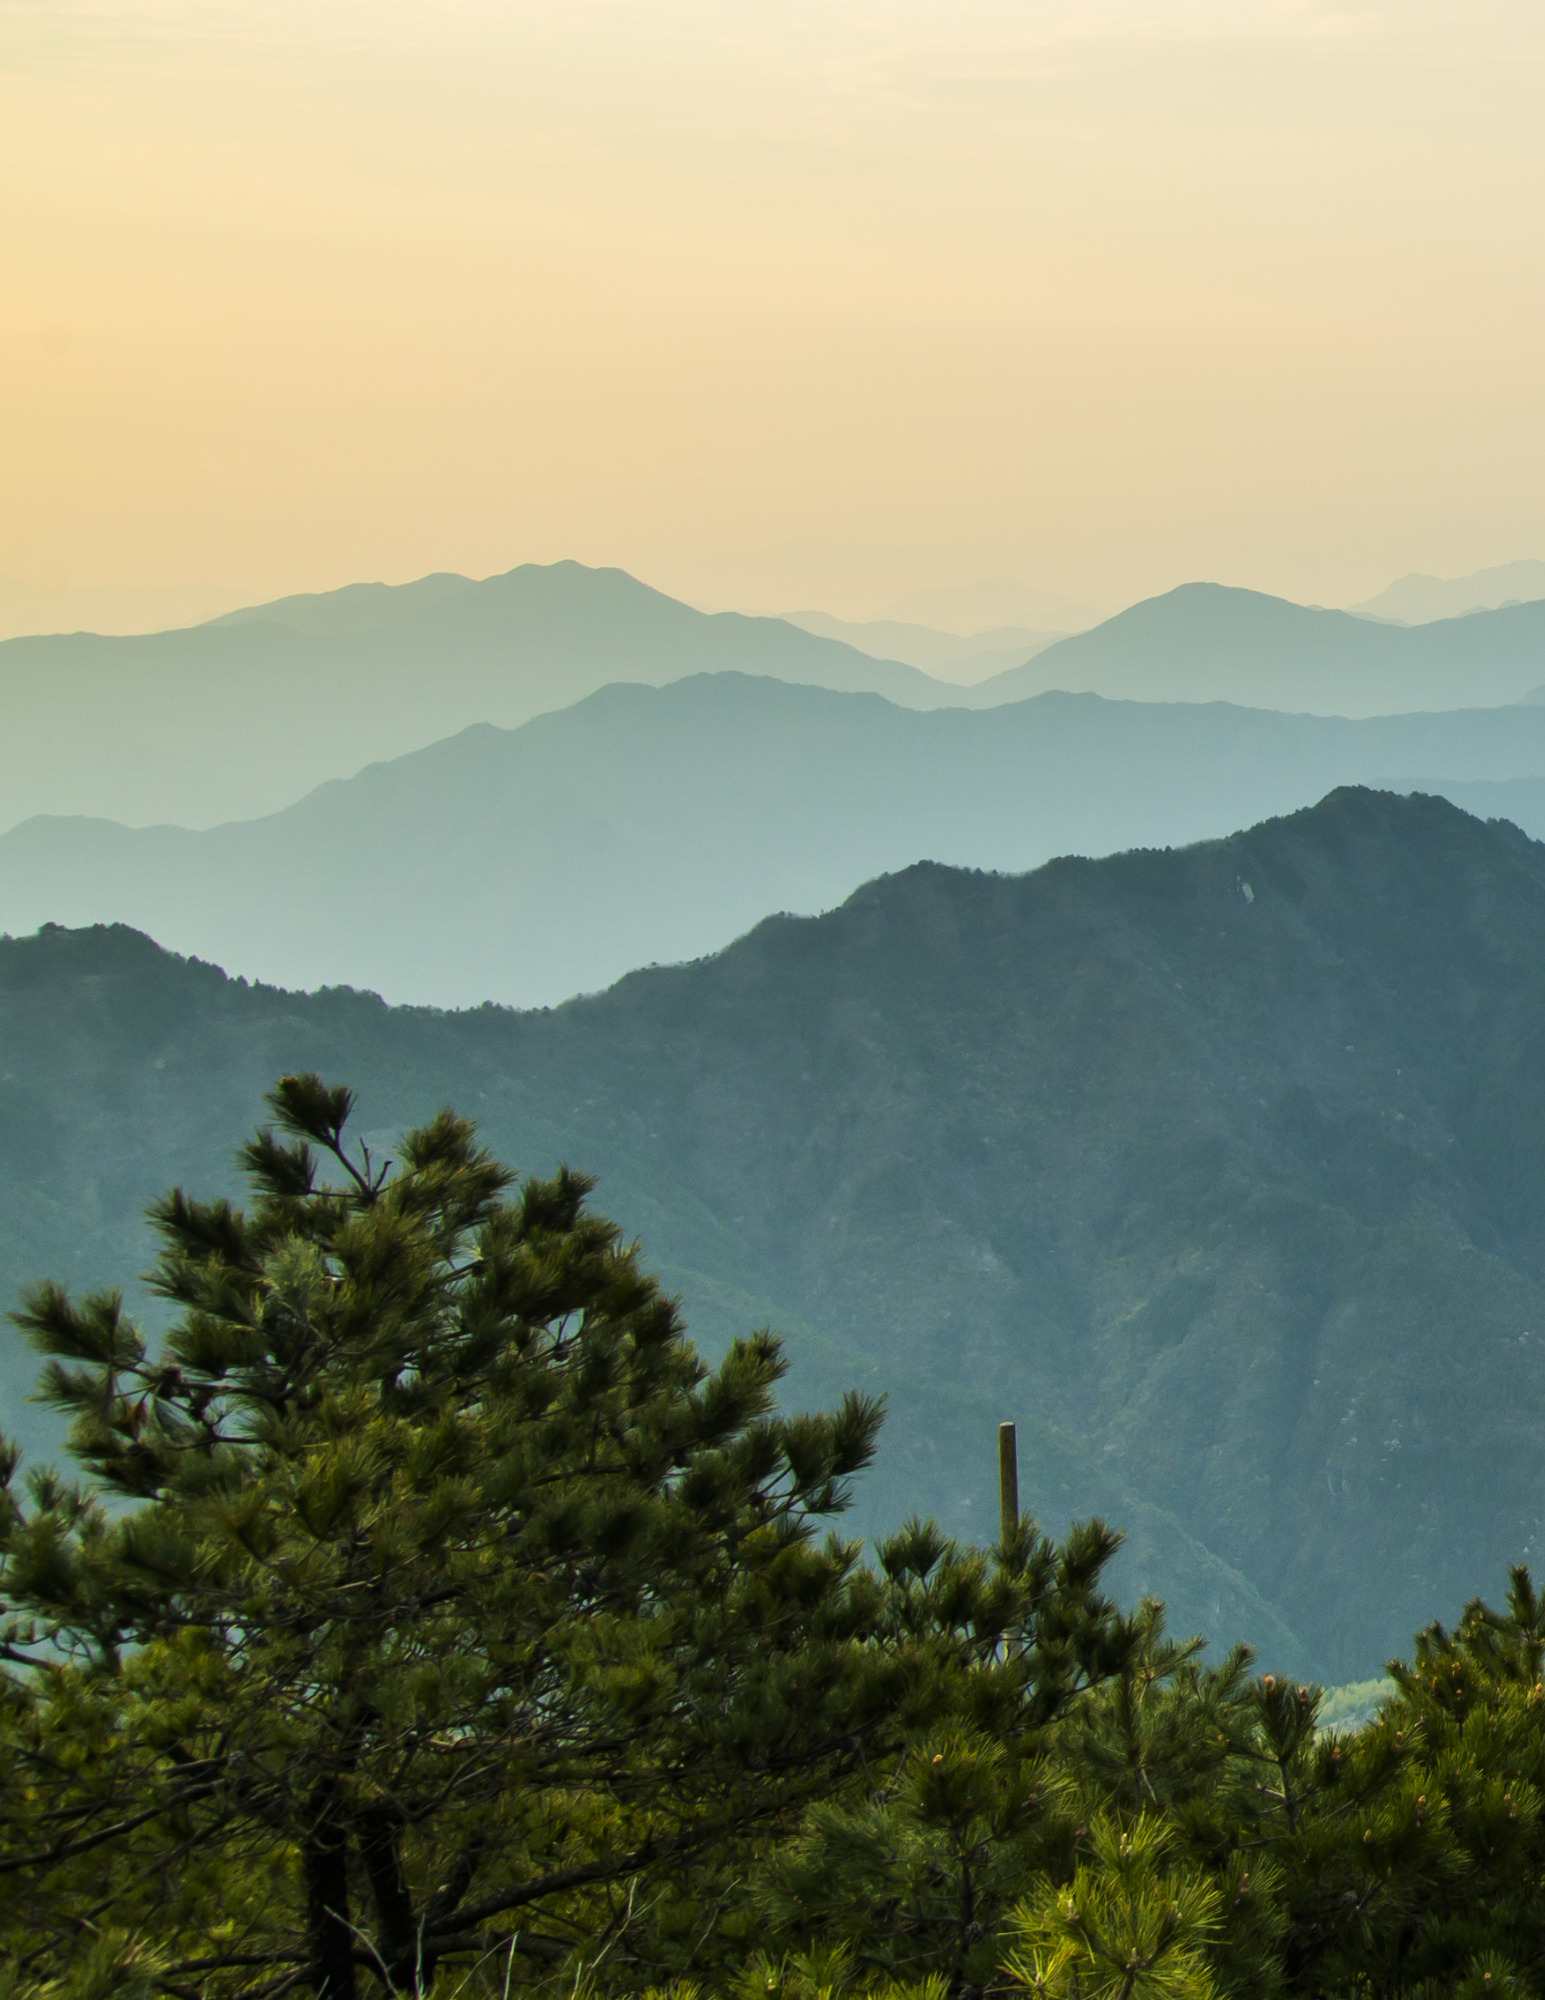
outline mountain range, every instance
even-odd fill
[[[1545,602],[1523,603],[1406,628],[1230,587],[1196,582],[1131,607],[1090,630],[1062,639],[1023,664],[986,679],[966,692],[971,702],[988,706],[1055,688],[1144,701],[1234,701],[1279,710],[1351,717],[1498,705],[1522,701],[1545,681]]]
[[[973,685],[1025,662],[1066,634],[1006,625],[961,635],[891,618],[852,623],[815,610],[783,614],[788,622],[805,630],[840,641],[876,657],[902,661],[940,679],[964,686]]]
[[[605,986],[636,966],[694,958],[727,944],[771,911],[816,912],[836,905],[868,879],[922,860],[1017,871],[1061,855],[1183,844],[1298,807],[1349,781],[1437,791],[1545,833],[1545,706],[1345,721],[1212,704],[1140,704],[1058,693],[988,711],[908,711],[879,698],[718,673],[657,687],[613,686],[511,732],[483,726],[320,789],[280,814],[201,831],[45,816],[0,836],[0,929],[122,921],[229,970],[291,986],[359,985],[401,1002],[544,1005]]]
[[[394,1010],[361,993],[284,994],[175,957],[119,926],[0,942],[0,1279],[121,1280],[149,1262],[139,1213],[164,1184],[231,1189],[231,1156],[276,1072],[307,1065],[360,1088],[360,1131],[378,1150],[446,1100],[475,1115],[494,1150],[528,1170],[567,1160],[602,1177],[597,1202],[643,1238],[708,1350],[764,1321],[789,1338],[792,1401],[824,1402],[850,1384],[889,1396],[887,1437],[853,1521],[867,1531],[919,1509],[968,1534],[992,1534],[993,1424],[1019,1422],[1024,1498],[1051,1527],[1098,1509],[1129,1529],[1122,1584],[1167,1595],[1178,1627],[1258,1641],[1267,1665],[1342,1681],[1365,1676],[1432,1615],[1450,1616],[1545,1537],[1545,1027],[1545,847],[1432,799],[1342,789],[1314,808],[1185,850],[1063,861],[1014,878],[922,865],[868,885],[829,916],[771,919],[714,959],[630,976],[602,996],[541,1012]],[[20,1398],[34,1362],[14,1339],[0,1354],[7,1427],[39,1442],[47,1428]]]
[[[901,663],[884,661],[775,619],[701,613],[617,571],[562,563],[522,567],[482,581],[438,574],[401,587],[365,583],[322,595],[287,598],[175,632],[132,637],[61,635],[0,643],[0,828],[42,811],[89,812],[127,821],[202,826],[277,810],[318,785],[484,722],[508,728],[620,680],[657,684],[704,671],[735,670],[839,689],[872,690],[921,707],[956,699],[956,691]]]
[[[366,585],[259,606],[176,632],[130,637],[63,635],[0,642],[0,830],[41,812],[200,828],[279,811],[322,783],[424,747],[478,723],[507,728],[579,701],[609,682],[661,685],[704,672],[741,672],[840,691],[870,691],[909,708],[994,706],[1054,689],[1153,702],[1229,701],[1261,708],[1355,716],[1515,703],[1545,683],[1545,604],[1523,605],[1407,630],[1214,585],[1188,585],[1050,646],[973,686],[961,686],[777,619],[701,613],[614,570],[528,565],[481,582],[444,574],[402,586]]]
[[[1492,567],[1457,578],[1444,578],[1416,571],[1400,578],[1375,597],[1351,608],[1360,615],[1411,624],[1462,616],[1478,610],[1497,608],[1506,604],[1545,598],[1545,561],[1526,559]]]

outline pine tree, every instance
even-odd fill
[[[1054,1753],[1060,1734],[1096,1691],[1129,1670],[1143,1627],[1122,1615],[1098,1586],[1120,1538],[1096,1522],[1082,1526],[1060,1547],[1025,1518],[1013,1522],[995,1551],[960,1550],[929,1524],[915,1522],[878,1549],[895,1626],[920,1636],[953,1631],[976,1640],[954,1654],[935,1714],[910,1731],[897,1756],[836,1796],[812,1807],[800,1832],[764,1857],[758,1894],[779,1938],[796,1953],[842,1946],[856,1975],[915,1982],[937,1977],[951,1994],[989,1986],[1002,1959],[1007,1920],[1026,1883],[1048,1869],[1067,1873],[1076,1848],[1078,1801]]]
[[[684,1881],[883,1750],[909,1697],[926,1701],[926,1646],[874,1646],[883,1588],[849,1545],[815,1536],[873,1450],[879,1411],[856,1397],[827,1417],[773,1415],[782,1358],[770,1335],[750,1336],[710,1372],[685,1341],[676,1312],[611,1225],[586,1213],[587,1181],[566,1171],[518,1188],[451,1114],[408,1136],[395,1172],[346,1147],[348,1092],[289,1076],[270,1098],[278,1124],[246,1148],[252,1211],[172,1193],[154,1212],[163,1247],[154,1282],[179,1318],[154,1357],[112,1293],[74,1303],[55,1285],[36,1289],[19,1319],[50,1360],[44,1392],[73,1415],[72,1447],[95,1491],[44,1477],[11,1506],[2,1558],[8,1656],[36,1686],[15,1688],[2,1883],[13,1951],[39,1969],[78,1960],[78,1938],[111,1922],[128,1953],[151,1951],[166,1991],[278,1993],[306,1985],[323,2000],[350,2000],[364,1981],[399,1994],[427,1991],[440,1964],[498,1964],[642,1949],[641,1883],[680,1906]]]
[[[1158,1814],[1141,1813],[1128,1825],[1105,1819],[1091,1830],[1088,1859],[1080,1863],[1066,1887],[1041,1882],[1016,1913],[1006,1969],[1034,2000],[1214,2000],[1217,1992],[1206,1952],[1219,1927],[1221,1894],[1200,1868],[1176,1857],[1175,1835]]]
[[[1467,1606],[1452,1633],[1439,1623],[1418,1635],[1411,1661],[1391,1663],[1392,1694],[1378,1725],[1408,1747],[1400,1791],[1373,1832],[1373,1868],[1385,1864],[1382,1904],[1372,1899],[1364,1949],[1345,1956],[1366,1977],[1401,1981],[1410,1993],[1535,1994],[1545,1985],[1545,1603],[1526,1567],[1512,1569],[1506,1607],[1499,1611],[1477,1599]]]
[[[155,1355],[110,1292],[79,1300],[40,1285],[17,1318],[48,1358],[43,1393],[70,1414],[79,1485],[0,1453],[0,2000],[362,2000],[367,1993],[635,1994],[685,2000],[972,2000],[1017,1988],[1060,2000],[1482,2000],[1545,1993],[1545,1602],[1520,1568],[1501,1612],[1479,1603],[1421,1635],[1377,1716],[1354,1733],[1319,1728],[1319,1692],[1169,1639],[1157,1604],[1123,1614],[1102,1589],[1118,1536],[1091,1522],[1057,1545],[1008,1506],[998,1547],[969,1550],[915,1521],[872,1553],[822,1532],[875,1447],[879,1409],[855,1397],[824,1417],[777,1415],[778,1343],[754,1333],[707,1369],[657,1286],[572,1172],[518,1184],[449,1112],[407,1137],[395,1167],[345,1143],[349,1093],[291,1076],[243,1158],[255,1192],[248,1210],[172,1192],[154,1213],[163,1248],[153,1279],[176,1321]]]

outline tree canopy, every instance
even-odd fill
[[[155,1287],[174,1317],[153,1352],[114,1292],[79,1299],[44,1282],[15,1317],[46,1358],[40,1393],[70,1414],[77,1480],[4,1461],[8,1492],[0,1540],[0,1939],[11,1995],[242,1997],[654,1992],[772,1996],[1119,1996],[1541,1994],[1545,1985],[1545,1606],[1520,1568],[1506,1605],[1424,1633],[1372,1721],[1346,1733],[1318,1727],[1320,1693],[1169,1637],[1157,1604],[1121,1611],[1101,1588],[1118,1536],[1093,1522],[1056,1543],[1023,1518],[982,1551],[915,1520],[868,1552],[835,1532],[849,1484],[875,1453],[881,1410],[857,1395],[814,1417],[780,1411],[778,1341],[753,1332],[709,1368],[620,1230],[590,1211],[582,1175],[517,1180],[447,1111],[379,1165],[347,1140],[348,1091],[289,1075],[242,1159],[254,1193],[246,1209],[175,1190],[157,1205]]]

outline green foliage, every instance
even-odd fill
[[[1125,1602],[1163,1595],[1175,1630],[1249,1639],[1274,1671],[1339,1683],[1374,1674],[1414,1630],[1526,1557],[1545,1510],[1545,1075],[1537,994],[1545,974],[1545,849],[1430,800],[1340,792],[1309,813],[1187,850],[1060,862],[1017,881],[924,866],[876,883],[818,921],[771,920],[716,959],[652,971],[547,1013],[389,1008],[361,992],[278,993],[169,956],[122,928],[1,941],[0,1290],[46,1272],[87,1293],[140,1269],[143,1208],[170,1180],[238,1198],[229,1159],[274,1075],[313,1067],[358,1083],[358,1127],[386,1139],[450,1100],[476,1115],[483,1144],[544,1174],[566,1158],[597,1172],[712,1359],[755,1324],[783,1330],[801,1404],[826,1408],[854,1383],[887,1392],[886,1446],[844,1524],[875,1537],[920,1511],[975,1539],[995,1531],[991,1429],[1001,1416],[1020,1422],[1025,1504],[1053,1529],[1095,1513],[1129,1531],[1107,1586]],[[63,1439],[28,1397],[35,1366],[17,1339],[0,1358],[0,1430],[48,1459]],[[307,841],[303,861],[329,925],[348,898]],[[459,923],[457,946],[488,928],[525,934],[508,908]],[[158,1311],[129,1289],[133,1317],[159,1340]]]
[[[505,1982],[578,1955],[624,1980],[724,1966],[755,1930],[745,1882],[759,1842],[900,1756],[914,1730],[1056,1709],[1127,1643],[1096,1582],[1114,1540],[1096,1528],[1059,1551],[1028,1529],[992,1561],[914,1527],[866,1567],[856,1546],[817,1533],[872,1452],[879,1410],[854,1396],[825,1417],[772,1413],[783,1360],[771,1335],[750,1335],[709,1371],[615,1227],[587,1213],[588,1182],[568,1172],[518,1186],[450,1113],[408,1135],[395,1168],[345,1146],[349,1093],[292,1075],[271,1096],[277,1124],[245,1148],[252,1208],[172,1192],[153,1212],[163,1246],[153,1283],[178,1316],[155,1354],[110,1292],[75,1302],[55,1284],[34,1288],[17,1319],[47,1359],[42,1394],[68,1414],[83,1487],[44,1474],[9,1500],[2,1544],[10,1720],[0,1914],[14,1956],[39,1976],[85,1978],[79,1943],[109,1920],[169,1991],[312,1990],[342,2000],[370,1980],[394,1992],[426,1992],[452,1970],[497,1967]]]
[[[1104,1821],[1090,1831],[1088,1859],[1081,1859],[1068,1885],[1040,1884],[1016,1912],[1007,1968],[1019,1984],[1039,2000],[1214,2000],[1215,1990],[1205,1951],[1217,1929],[1220,1891],[1197,1867],[1174,1864],[1172,1835],[1158,1819],[1141,1813],[1127,1825]]]
[[[876,1447],[878,1408],[852,1396],[824,1416],[777,1415],[778,1343],[753,1333],[710,1370],[685,1340],[678,1313],[571,1172],[517,1182],[449,1112],[412,1131],[391,1163],[347,1143],[350,1094],[295,1074],[271,1095],[276,1124],[247,1145],[248,1207],[173,1192],[156,1205],[156,1287],[175,1317],[154,1350],[115,1294],[36,1286],[16,1318],[45,1358],[41,1393],[69,1416],[79,1482],[0,1458],[0,2000],[254,2000],[533,1995],[545,2000],[974,2000],[1015,1991],[1065,2000],[1409,2000],[1545,1993],[1545,1599],[1520,1567],[1501,1611],[1479,1603],[1421,1635],[1365,1721],[1328,1727],[1321,1691],[1170,1637],[1157,1603],[1123,1614],[1102,1587],[1119,1537],[1091,1522],[1057,1545],[1024,1518],[990,1551],[959,1546],[919,1519],[864,1554],[826,1529]]]
[[[813,1535],[871,1451],[879,1413],[856,1398],[828,1417],[781,1420],[770,1413],[782,1362],[770,1336],[751,1336],[710,1373],[683,1340],[675,1312],[610,1225],[585,1213],[586,1181],[566,1173],[519,1189],[449,1114],[409,1136],[394,1174],[344,1149],[348,1094],[293,1076],[273,1094],[281,1135],[262,1133],[245,1154],[258,1199],[250,1213],[172,1193],[155,1212],[164,1247],[154,1283],[181,1315],[155,1358],[109,1294],[75,1305],[55,1286],[36,1288],[18,1321],[49,1358],[42,1393],[73,1415],[72,1448],[99,1495],[45,1478],[11,1505],[3,1552],[9,1652],[37,1681],[11,1742],[23,1780],[13,1843],[47,1851],[10,1872],[12,1929],[65,1957],[95,1908],[104,1848],[114,1857],[114,1914],[167,1943],[177,1977],[299,1965],[330,2000],[354,1992],[359,1958],[393,1991],[427,1990],[441,1961],[568,1955],[580,1914],[555,1931],[532,1917],[552,1899],[687,1865],[850,1768],[927,1676],[920,1649],[871,1647],[882,1592],[851,1547]]]

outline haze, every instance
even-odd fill
[[[978,1544],[998,1523],[993,1426],[1019,1424],[1022,1503],[1054,1533],[1096,1512],[1128,1534],[1110,1588],[1170,1604],[1174,1631],[1259,1647],[1259,1706],[1230,1681],[1078,1699],[1068,1728],[1199,1729],[1170,1773],[1212,1769],[1214,1723],[1307,1772],[1307,1680],[1334,1679],[1340,1722],[1366,1710],[1377,1665],[1545,1547],[1545,398],[1542,393],[1545,10],[1506,0],[453,0],[0,0],[0,1308],[37,1281],[132,1286],[160,1188],[225,1198],[272,1080],[312,1072],[356,1091],[370,1160],[446,1163],[401,1134],[450,1103],[522,1174],[582,1169],[711,1357],[753,1325],[788,1336],[788,1407],[825,1407],[854,1384],[888,1399],[882,1458],[848,1523],[867,1537],[921,1511]],[[410,1876],[488,1973],[498,1923],[541,1919],[554,1881],[585,1884],[557,1931],[509,1933],[550,1993],[629,1840],[553,1876],[536,1848],[585,1829],[543,1820],[532,1850],[401,1851],[365,1761],[298,1773],[293,1846],[195,1922],[184,1763],[128,1822],[118,1767],[63,1800],[60,1842],[4,1865],[87,1889],[108,1951],[120,1830],[134,1924],[153,1874],[180,1939],[157,1964],[351,1994],[355,1959],[401,1987],[451,1944],[401,1914]],[[1318,1804],[1267,1871],[1315,1929],[1331,1828],[1362,1927],[1386,1898],[1392,1966],[1432,1882],[1491,1880],[1479,1858],[1429,1847],[1394,1881],[1421,1730],[1345,1763],[1397,1788]],[[434,1357],[446,1328],[326,1300],[310,1279],[352,1257],[330,1200],[291,1247],[262,1237],[283,1352],[343,1423],[392,1351]],[[228,1395],[214,1319],[118,1406],[81,1387],[87,1445],[122,1431],[125,1493]],[[979,1761],[997,1881],[1070,1855],[1056,1768],[1040,1832],[997,1749]],[[39,1359],[0,1331],[0,1432],[54,1455],[66,1394],[28,1402]],[[567,1333],[520,1321],[521,1396],[554,1356],[556,1409],[589,1421]],[[817,1960],[733,1961],[751,1931],[722,1901],[691,1949],[735,1987]],[[1123,1876],[1155,1911],[1225,1853],[1223,1833]],[[630,1888],[626,1921],[579,1949],[626,1982],[656,1975]],[[564,1194],[526,1204],[517,1254],[566,1270]],[[1384,1975],[1298,1960],[1250,1989],[1366,1990]],[[91,1554],[127,1643],[171,1615]],[[816,1804],[815,1763],[779,1748],[778,1825]],[[1421,1991],[1475,1991],[1514,1960],[1438,1958]],[[45,1301],[29,1321],[78,1360],[98,1337]],[[262,1651],[215,1690],[232,1714],[266,1700]],[[335,1111],[295,1081],[296,1124],[332,1152]],[[649,1523],[617,1557],[624,1597],[658,1552]],[[424,1367],[387,1416],[450,1410]],[[808,1430],[780,1492],[827,1479]],[[596,1336],[645,1351],[661,1325],[645,1313]],[[383,1931],[354,1927],[344,1887],[370,1882]],[[1519,1583],[1518,1655],[1537,1679],[1537,1620]],[[189,1742],[228,1738],[178,1683]],[[1295,1938],[1252,1900],[1239,1938]],[[286,1216],[308,1212],[282,1164],[270,1182]],[[628,1770],[677,1770],[675,1734]],[[1231,1871],[1267,1821],[1227,1834]],[[344,1434],[298,1429],[311,1463]],[[757,1681],[764,1720],[796,1685]]]
[[[1011,584],[1019,601],[983,625],[1072,604],[1093,616],[1198,575],[1328,604],[1361,601],[1413,568],[1449,576],[1545,550],[1538,359],[1545,249],[1525,218],[1545,164],[1545,14],[1525,4],[1334,5],[1292,0],[827,4],[278,0],[2,0],[0,32],[0,573],[24,591],[86,593],[104,625],[150,627],[286,591],[568,557],[620,565],[695,603],[877,617],[917,591]]]

